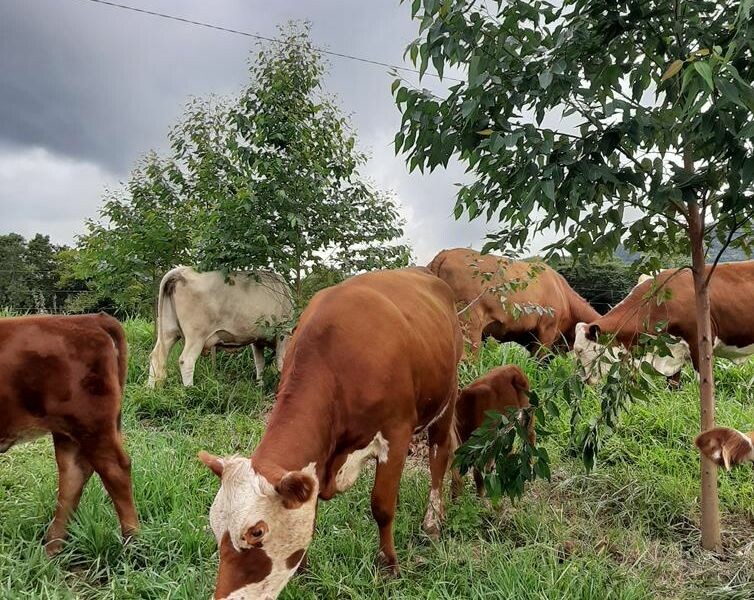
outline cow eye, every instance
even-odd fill
[[[269,533],[269,528],[264,521],[259,521],[248,528],[243,536],[246,543],[252,546],[260,546],[265,537]]]

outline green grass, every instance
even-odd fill
[[[507,502],[496,511],[474,498],[471,484],[457,502],[450,504],[441,542],[431,543],[420,531],[429,486],[423,465],[413,459],[403,477],[395,537],[403,575],[396,579],[386,578],[376,567],[377,532],[369,511],[370,472],[364,473],[354,490],[320,505],[316,536],[310,550],[309,569],[291,582],[282,599],[411,599],[502,598],[531,599],[754,598],[754,482],[746,468],[719,476],[726,546],[719,556],[698,549],[698,455],[691,443],[698,427],[697,383],[688,370],[681,391],[669,391],[659,379],[652,404],[636,404],[622,419],[621,430],[609,440],[593,473],[589,474],[569,454],[567,418],[547,424],[553,434],[544,441],[553,460],[553,480],[534,484],[514,506]],[[219,483],[195,457],[202,448],[218,453],[249,453],[263,433],[263,417],[273,399],[253,383],[253,362],[250,352],[218,356],[218,371],[212,374],[207,358],[199,361],[194,389],[181,388],[173,354],[168,384],[156,392],[145,388],[152,329],[143,320],[126,323],[131,347],[130,371],[123,409],[127,449],[132,458],[136,500],[143,526],[139,538],[124,548],[112,507],[97,478],[88,485],[62,554],[49,561],[40,545],[54,509],[56,481],[52,447],[48,439],[16,447],[0,458],[0,598],[161,598],[210,598],[217,564],[216,549],[206,516]],[[718,369],[718,422],[742,428],[754,423],[751,395],[754,366]],[[516,347],[487,344],[478,362],[461,367],[462,384],[503,362],[516,362],[526,370],[535,386],[547,368],[537,365]],[[266,373],[266,391],[274,388],[274,369]]]

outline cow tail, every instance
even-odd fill
[[[449,431],[449,436],[450,440],[449,451],[450,459],[448,463],[448,468],[451,468],[455,459],[455,453],[462,443],[459,429],[458,412],[457,404],[461,394],[461,389],[457,387],[455,400],[453,403],[453,408],[451,416],[451,421]]]
[[[164,323],[168,317],[166,308],[170,310],[170,317],[174,319],[176,325],[180,330],[180,325],[178,322],[173,303],[173,297],[177,283],[186,281],[181,272],[184,267],[177,267],[166,274],[161,281],[158,296],[158,310],[156,327],[157,329],[156,335],[159,342],[161,333],[165,330]]]
[[[122,393],[124,389],[126,380],[128,364],[128,347],[125,332],[120,322],[113,317],[104,313],[99,313],[104,317],[102,325],[103,330],[110,336],[113,342],[118,366],[118,376],[120,388]]]

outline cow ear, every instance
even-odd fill
[[[315,481],[311,476],[302,471],[294,471],[288,473],[282,477],[275,489],[280,496],[286,509],[295,509],[300,507],[305,503],[311,499],[315,489]]]
[[[704,455],[719,466],[724,466],[728,471],[732,467],[748,460],[754,460],[754,447],[750,438],[735,429],[719,427],[707,431],[699,435],[695,440],[695,444]]]
[[[596,324],[592,324],[588,326],[586,334],[587,339],[592,341],[596,341],[601,332],[600,326]]]
[[[222,459],[216,456],[210,454],[204,451],[200,451],[197,456],[216,476],[221,478],[223,473],[224,468],[224,464]]]

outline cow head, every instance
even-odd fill
[[[254,470],[250,459],[241,457],[221,458],[202,452],[199,457],[221,480],[221,485],[210,511],[210,523],[218,543],[220,558],[215,598],[231,600],[274,600],[298,567],[313,536],[318,488],[314,462],[302,470],[284,473],[272,481]]]
[[[719,466],[724,466],[728,471],[733,466],[749,461],[754,463],[754,431],[746,434],[731,428],[717,427],[704,432],[695,438],[695,444],[704,455]]]
[[[606,376],[612,364],[624,357],[626,351],[624,347],[619,345],[607,347],[597,341],[601,333],[600,325],[594,324],[579,323],[576,327],[573,351],[583,368],[583,380],[590,385],[595,385]],[[651,352],[640,358],[634,359],[634,365],[638,368],[640,362],[648,362],[657,371],[668,378],[679,372],[690,358],[690,350],[688,345],[683,339],[677,342],[669,344],[670,355],[666,356]]]
[[[601,344],[597,340],[601,331],[599,325],[594,324],[578,323],[575,329],[573,352],[583,368],[582,378],[590,385],[597,385],[607,374],[611,365],[619,359],[621,349],[615,348],[608,348]]]

